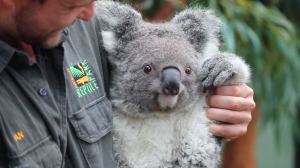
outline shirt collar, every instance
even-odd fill
[[[0,40],[0,73],[2,72],[4,68],[5,68],[12,58],[14,54],[16,51],[17,50],[6,43]]]

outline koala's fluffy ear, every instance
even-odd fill
[[[118,2],[114,2],[109,0],[102,0],[100,1],[96,1],[95,4],[95,14],[97,18],[100,23],[102,30],[103,39],[104,43],[104,46],[108,52],[112,52],[118,44],[118,42],[125,43],[131,38],[131,32],[136,28],[137,24],[141,22],[142,18],[141,14],[128,5],[123,4]]]
[[[215,16],[213,11],[211,10],[206,10],[191,8],[190,8],[181,12],[174,17],[171,22],[179,25],[182,30],[184,31],[188,38],[188,39],[198,52],[205,53],[210,52],[207,50],[218,50],[219,42],[218,37],[220,29],[221,24],[222,24],[220,19]]]

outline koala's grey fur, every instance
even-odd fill
[[[112,64],[111,100],[114,110],[114,139],[116,163],[116,168],[173,168],[177,167],[190,168],[216,168],[220,161],[221,143],[208,130],[207,123],[211,122],[206,116],[203,107],[207,106],[205,102],[206,90],[217,86],[229,84],[240,84],[248,82],[250,75],[249,67],[241,58],[231,53],[219,51],[219,42],[218,38],[221,22],[214,14],[212,10],[205,10],[192,8],[184,10],[175,16],[170,22],[162,23],[148,23],[143,21],[141,14],[129,6],[117,2],[101,0],[95,3],[96,15],[103,29],[102,31],[104,46],[108,53],[109,60]],[[152,67],[152,71],[146,71]]]

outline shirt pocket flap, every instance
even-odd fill
[[[74,128],[78,137],[88,143],[93,143],[97,141],[112,130],[113,126],[113,118],[112,109],[110,101],[105,97],[107,96],[100,97],[102,98],[97,99],[83,107],[82,109],[68,116],[68,117]]]
[[[53,142],[50,136],[48,136],[48,137],[39,142],[22,153],[14,156],[8,155],[9,163],[9,168],[23,168],[27,167],[34,168],[44,168],[46,167],[57,168],[61,167],[62,161],[62,155],[56,143]],[[1,163],[0,166],[1,168]]]

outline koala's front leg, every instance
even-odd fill
[[[250,75],[250,69],[243,59],[236,55],[228,52],[221,52],[219,53],[218,53],[212,57],[207,59],[203,62],[201,67],[200,70],[200,80],[202,83],[203,88],[203,92],[206,92],[207,90],[217,86],[233,84],[241,84],[246,83],[249,81]]]

